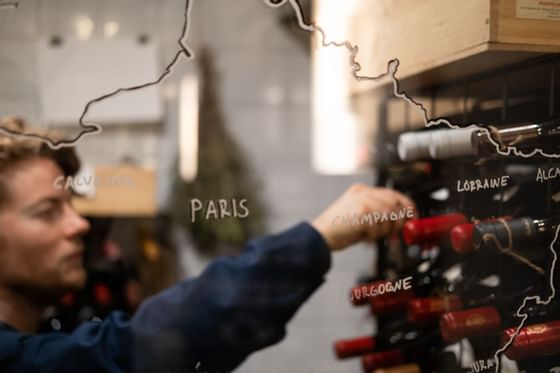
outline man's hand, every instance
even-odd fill
[[[331,250],[339,250],[364,239],[373,241],[399,231],[407,218],[402,218],[404,209],[407,209],[407,217],[410,217],[410,212],[415,210],[415,205],[409,198],[398,192],[387,188],[376,188],[361,184],[356,184],[351,187],[319,216],[310,223],[324,238]],[[381,217],[385,213],[385,217],[392,215],[393,219],[379,219],[373,220],[371,216]],[[399,218],[394,219],[395,215]]]

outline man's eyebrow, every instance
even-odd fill
[[[55,196],[47,196],[40,199],[24,207],[23,211],[29,212],[33,210],[43,204],[49,204],[47,203],[55,204],[60,203],[70,198],[68,194],[63,194],[65,195]]]

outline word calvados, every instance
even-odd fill
[[[203,218],[207,220],[211,218],[216,219],[221,219],[225,217],[245,218],[249,215],[249,211],[246,205],[247,203],[247,199],[237,200],[232,198],[229,202],[227,199],[220,199],[215,201],[211,200],[205,201],[204,203],[199,199],[190,199],[191,222],[195,222],[197,212],[202,211]]]
[[[399,211],[383,212],[374,212],[360,215],[356,213],[352,215],[340,216],[336,216],[332,221],[332,226],[341,224],[350,226],[351,225],[360,225],[367,224],[371,225],[384,222],[391,221],[396,221],[400,219],[408,219],[414,217],[414,209],[411,207],[405,207]]]
[[[412,277],[410,276],[405,278],[394,281],[390,281],[377,283],[377,282],[368,286],[363,286],[359,288],[355,288],[351,293],[351,297],[350,300],[365,298],[370,298],[387,293],[393,293],[402,290],[408,290],[412,288],[412,283],[411,285]]]
[[[134,187],[134,182],[131,177],[126,175],[118,176],[97,177],[89,175],[90,176],[67,176],[69,177],[61,176],[57,177],[54,181],[54,187],[57,189],[63,189],[67,190],[71,188],[76,189],[80,187],[100,186],[113,187]]]

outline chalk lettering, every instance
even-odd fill
[[[407,218],[413,218],[414,216],[414,212],[413,208],[409,207],[408,209],[407,207]]]
[[[219,199],[218,203],[219,205],[220,214],[220,218],[228,217],[232,215],[231,214],[228,210],[227,207],[227,200],[225,199]]]
[[[209,201],[206,211],[205,218],[206,219],[208,220],[210,215],[213,215],[214,218],[218,218],[218,213],[213,201]]]
[[[411,285],[412,278],[411,276],[406,278],[403,281],[403,288],[404,290],[408,290],[412,288],[412,283]]]
[[[550,168],[547,170],[539,168],[538,167],[536,181],[541,182],[560,177],[560,168]]]
[[[247,199],[243,199],[239,202],[239,206],[244,210],[244,213],[243,214],[239,214],[238,217],[242,218],[246,218],[249,214],[249,211],[246,205],[247,201]]]
[[[364,220],[370,224],[368,225],[372,225],[373,221],[372,223],[372,218],[370,214],[363,214],[361,220],[361,224],[364,224]]]
[[[64,176],[60,176],[55,179],[54,186],[57,189],[62,189],[63,187],[64,180]]]
[[[509,181],[509,176],[501,176],[501,177],[478,179],[460,181],[462,180],[457,180],[457,192],[475,192],[481,190],[503,187],[507,186]]]
[[[201,201],[198,199],[191,199],[190,203],[191,205],[191,222],[193,222],[195,221],[195,217],[196,211],[198,211],[202,210],[203,205]]]

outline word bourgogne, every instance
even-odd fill
[[[376,283],[369,285],[355,288],[351,293],[351,297],[350,300],[365,298],[370,298],[387,293],[393,293],[402,290],[408,290],[412,288],[411,282],[413,278],[410,276],[403,279],[399,279],[395,281],[391,281]]]

